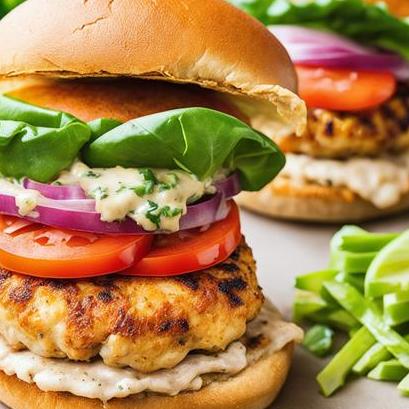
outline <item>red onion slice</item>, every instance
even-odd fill
[[[81,186],[77,185],[59,185],[45,184],[29,179],[24,179],[23,185],[26,189],[30,189],[35,190],[39,192],[45,197],[50,199],[59,200],[69,200],[86,199],[86,195]]]
[[[101,214],[94,211],[81,209],[73,207],[65,207],[68,201],[61,201],[49,200],[45,203],[39,204],[36,208],[30,215],[23,217],[19,215],[18,208],[15,201],[15,197],[10,195],[0,194],[0,213],[19,217],[33,222],[55,227],[73,230],[102,234],[119,234],[123,235],[132,234],[159,234],[163,231],[147,232],[132,219],[127,219],[122,222],[107,223],[100,220]],[[180,219],[180,230],[185,230],[200,227],[223,219],[228,215],[229,208],[224,197],[221,193],[217,193],[208,199],[200,203],[188,206],[188,213]]]
[[[41,193],[41,195],[47,198],[55,200],[76,200],[87,199],[84,190],[78,185],[59,185],[45,184],[28,179],[24,179],[23,186],[27,189],[35,190]],[[233,174],[222,180],[215,183],[218,191],[223,194],[226,199],[231,198],[241,192],[239,177],[237,173],[233,173]]]
[[[79,185],[60,186],[56,185],[48,185],[27,179],[23,182],[25,188],[39,191],[46,199],[35,208],[32,214],[23,218],[41,224],[73,230],[104,234],[159,234],[164,232],[159,231],[151,232],[146,231],[134,221],[130,219],[120,222],[108,223],[100,220],[101,214],[95,211],[96,205],[94,199],[85,199],[85,194]],[[241,192],[238,173],[215,183],[218,192],[209,198],[196,204],[189,205],[187,214],[180,219],[180,231],[199,227],[210,224],[225,218],[229,211],[227,200]],[[14,196],[0,194],[0,213],[21,217],[18,212]]]
[[[397,54],[384,52],[380,52],[374,49],[361,46],[348,39],[336,34],[308,28],[288,25],[270,26],[270,31],[277,37],[287,50],[294,63],[307,66],[320,67],[341,68],[382,72],[392,72],[398,79],[405,80],[409,78],[409,63]]]

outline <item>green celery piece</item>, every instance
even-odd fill
[[[327,308],[317,312],[311,313],[304,317],[313,322],[331,326],[338,329],[342,331],[349,332],[356,329],[360,327],[359,321],[354,318],[350,313],[342,309],[335,309]]]
[[[330,268],[347,273],[364,273],[367,269],[377,254],[377,252],[373,251],[364,252],[346,251],[343,248],[345,238],[351,239],[355,237],[357,239],[361,237],[366,237],[369,233],[361,228],[356,226],[345,226],[335,234],[332,239],[330,245]]]
[[[365,375],[374,368],[380,363],[384,361],[391,360],[392,356],[386,348],[380,343],[377,343],[371,347],[360,359],[354,366],[352,369],[353,372],[360,375]]]
[[[357,235],[343,236],[341,240],[340,250],[347,251],[363,253],[379,251],[393,240],[397,238],[400,235],[396,233],[364,233]]]
[[[402,292],[384,295],[384,317],[387,324],[393,326],[408,322],[409,322],[409,293],[408,291]]]
[[[393,357],[387,349],[386,347],[379,343],[377,343],[369,350],[364,355],[357,363],[353,368],[353,372],[358,373],[356,374],[364,375],[381,363],[388,360],[392,359]],[[409,341],[409,335],[404,336],[406,341]]]
[[[370,332],[363,326],[342,348],[322,371],[318,374],[317,379],[323,394],[327,397],[331,395],[338,389],[344,385],[346,378],[354,365],[362,356],[376,341]]]
[[[409,290],[409,230],[407,230],[381,250],[371,264],[367,272],[365,283],[365,292],[366,296],[374,298],[390,293]]]
[[[327,326],[323,325],[315,325],[306,332],[303,344],[310,352],[319,357],[323,357],[329,354],[333,345],[334,331]]]
[[[381,381],[399,382],[408,374],[409,370],[400,364],[399,360],[393,359],[387,361],[381,362],[373,369],[367,375],[369,379]]]
[[[402,336],[392,329],[384,322],[382,314],[376,304],[370,300],[362,296],[355,288],[348,284],[335,282],[328,282],[323,284],[335,299],[362,324],[366,326],[379,343],[383,344],[393,356],[394,356],[407,368],[409,368],[409,344]]]
[[[321,290],[324,282],[334,279],[334,278],[338,272],[335,270],[325,270],[311,273],[297,277],[295,286],[297,289],[309,291],[316,293],[319,293]]]
[[[367,271],[369,267],[379,252],[357,253],[339,251],[336,262],[336,266],[339,270],[349,274],[361,274]]]
[[[298,322],[303,320],[306,317],[311,314],[319,311],[326,308],[327,306],[326,302],[318,295],[314,293],[308,291],[300,290],[296,290],[294,303],[293,308],[293,312],[294,320]]]
[[[409,396],[409,375],[406,375],[400,383],[399,382],[398,389],[403,395],[408,396]]]
[[[350,274],[343,272],[338,274],[335,278],[335,280],[341,282],[348,283],[355,287],[356,289],[362,293],[364,293],[364,288],[365,274]]]
[[[329,267],[330,269],[341,270],[340,265],[342,267],[343,263],[342,261],[344,252],[341,248],[343,240],[343,237],[348,236],[354,236],[368,233],[366,231],[357,226],[344,226],[335,234],[331,240],[330,245],[330,260]]]

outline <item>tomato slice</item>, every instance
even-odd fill
[[[396,80],[393,74],[389,73],[372,72],[364,71],[353,71],[346,69],[334,69],[297,66],[296,68],[299,79],[299,91],[300,95],[305,101],[308,107],[342,111],[353,111],[369,109],[378,106],[392,97],[396,90]]]
[[[236,204],[232,201],[230,201],[231,209],[229,215],[223,220],[213,224],[205,230],[201,229],[195,229],[176,233],[169,235],[162,235],[157,237],[154,241],[151,252],[137,264],[127,270],[122,274],[142,276],[170,276],[183,274],[208,268],[221,262],[227,259],[240,243],[241,237],[239,211]]]
[[[108,274],[124,270],[144,257],[148,253],[153,239],[150,235],[126,236],[108,236],[57,229],[33,223],[14,217],[0,215],[0,266],[6,269],[20,273],[33,276],[58,279],[91,277]]]

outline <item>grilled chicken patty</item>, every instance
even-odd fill
[[[394,97],[374,110],[355,112],[337,112],[321,109],[309,109],[307,127],[302,137],[290,136],[281,138],[278,142],[285,153],[302,153],[317,157],[334,158],[344,158],[356,155],[361,156],[376,156],[388,152],[398,152],[409,148],[409,84],[400,84]]]
[[[176,277],[160,278],[123,277],[116,275],[98,279],[69,281],[38,279],[0,270],[0,333],[14,349],[28,349],[40,356],[85,361],[99,355],[108,366],[129,366],[141,372],[150,372],[163,368],[172,368],[193,350],[220,351],[245,333],[246,323],[257,315],[263,303],[264,299],[255,274],[255,262],[250,249],[243,241],[228,260],[212,268],[195,273]]]

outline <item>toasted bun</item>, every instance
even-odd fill
[[[129,80],[47,80],[29,84],[22,82],[13,85],[13,90],[8,94],[25,101],[43,107],[68,112],[85,121],[89,121],[99,118],[113,118],[124,122],[138,117],[172,109],[196,106],[206,107],[218,110],[237,117],[245,121],[249,120],[236,107],[220,97],[216,92],[189,85],[183,87],[165,82],[154,81]]]
[[[306,111],[304,103],[293,93],[297,85],[296,74],[287,52],[274,36],[260,23],[240,10],[222,0],[87,0],[27,0],[4,18],[0,24],[0,77],[10,77],[36,74],[49,77],[134,77],[146,79],[156,79],[187,84],[194,84],[220,92],[240,106],[251,118],[253,126],[269,134],[302,132],[306,121]],[[39,17],[39,9],[48,11]]]
[[[348,189],[342,188],[326,187],[312,184],[299,186],[282,180],[276,180],[268,185],[259,192],[247,192],[240,194],[237,200],[243,207],[260,214],[274,218],[298,221],[325,223],[357,223],[400,213],[409,208],[409,194],[405,195],[397,205],[384,209],[379,209],[369,202],[361,198]]]
[[[225,381],[213,382],[199,391],[182,393],[174,397],[161,396],[131,397],[123,399],[115,399],[105,404],[100,401],[83,398],[67,393],[43,392],[34,385],[26,383],[13,376],[8,376],[0,371],[0,400],[13,409],[31,409],[35,408],[48,409],[179,409],[263,409],[269,406],[278,394],[287,376],[293,353],[293,344],[289,344],[279,352],[266,356],[237,375]]]

